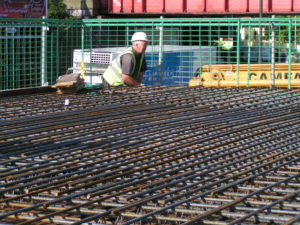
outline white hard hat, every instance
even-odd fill
[[[146,33],[142,32],[137,32],[135,33],[134,33],[131,39],[131,42],[140,41],[148,41],[148,39]]]

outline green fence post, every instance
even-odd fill
[[[252,26],[248,26],[248,34],[247,47],[248,51],[246,52],[248,52],[247,57],[247,87],[251,86],[250,85],[250,81],[251,77],[250,75],[251,69],[250,65],[251,67],[251,32]]]
[[[237,78],[236,76],[237,82],[236,87],[239,87],[239,80],[240,64],[240,35],[241,29],[240,31],[241,25],[240,19],[238,19],[237,30],[237,45],[236,49],[237,59],[236,58],[237,69],[236,73],[237,75],[236,74]]]
[[[8,42],[9,38],[7,30],[8,28],[7,26],[5,32],[5,42],[4,40],[5,44],[5,49],[4,53],[5,51],[4,58],[5,68],[4,77],[5,83],[4,88],[7,89],[9,88],[9,47]]]
[[[50,63],[50,77],[53,77],[54,69],[55,69],[54,66],[54,27],[52,23],[51,26],[52,24],[51,28],[52,30],[50,34],[51,34],[50,39],[50,58],[49,63],[50,61],[49,65]]]
[[[84,40],[85,31],[84,28],[84,23],[82,23],[81,26],[81,57],[80,70],[81,76],[84,80],[85,77],[84,66],[84,47],[85,49]]]
[[[289,63],[288,68],[288,89],[291,89],[291,66],[292,60],[290,59],[292,59],[291,55],[292,51],[291,52],[292,44],[292,19],[289,19],[289,23],[288,36],[289,54],[288,63]]]
[[[10,60],[10,71],[9,76],[11,77],[10,84],[10,88],[14,89],[16,88],[15,83],[15,55],[14,53],[16,49],[15,48],[15,34],[16,33],[12,32],[10,46],[10,52],[9,50],[8,55],[11,55]]]

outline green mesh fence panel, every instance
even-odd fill
[[[39,20],[7,19],[0,19],[0,89],[13,89],[18,88],[42,86],[54,83],[58,76],[65,74],[72,63],[73,59],[73,50],[81,47],[81,34],[82,22],[50,20]]]
[[[0,75],[0,85],[1,89],[9,89],[23,87],[27,87],[36,86],[40,84],[40,78],[39,78],[41,62],[41,29],[38,25],[32,24],[24,25],[24,23],[17,22],[15,23],[8,22],[6,23],[1,23],[0,34]]]

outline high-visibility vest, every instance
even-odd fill
[[[134,72],[137,64],[136,61],[136,57],[133,51],[132,47],[130,47],[120,54],[114,59],[106,70],[103,75],[103,77],[107,83],[111,86],[117,86],[124,85],[124,80],[123,82],[122,78],[121,57],[125,54],[129,54],[128,53],[132,55],[133,63],[133,70]],[[140,57],[139,68],[136,75],[137,76],[139,75],[142,67],[144,56],[144,54]]]

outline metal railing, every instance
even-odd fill
[[[50,20],[0,19],[0,90],[27,87],[43,86],[55,83],[58,76],[70,72],[78,72],[85,75],[86,82],[92,85],[102,83],[99,78],[113,57],[131,44],[130,39],[132,34],[136,31],[145,31],[149,37],[150,41],[146,54],[148,69],[145,75],[145,84],[152,85],[186,85],[194,76],[198,77],[202,85],[210,86],[227,85],[235,87],[253,87],[260,86],[273,87],[282,84],[289,88],[299,86],[300,76],[299,62],[300,58],[299,31],[300,20],[296,18],[257,18],[253,19],[203,18],[158,18],[156,19],[97,19],[78,21]],[[224,80],[229,83],[223,84]]]

